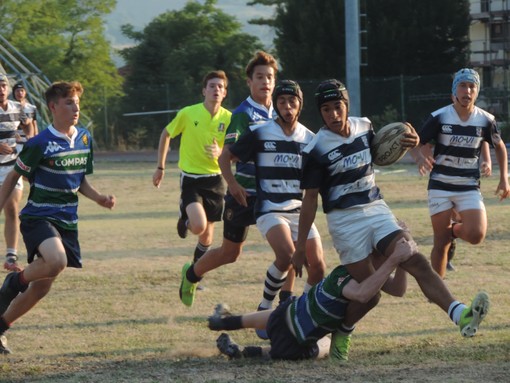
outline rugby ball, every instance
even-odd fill
[[[402,146],[400,142],[406,132],[411,132],[410,128],[402,122],[396,122],[385,125],[376,133],[371,144],[371,151],[373,163],[380,166],[385,166],[390,165],[400,160],[405,155],[409,148]]]

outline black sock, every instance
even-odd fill
[[[16,291],[23,292],[28,288],[28,284],[25,279],[23,275],[24,271],[20,271],[22,272],[18,272],[11,280],[10,283],[11,285]]]
[[[342,333],[344,335],[349,335],[354,331],[355,327],[355,325],[351,327],[347,327],[343,322],[340,326],[340,329],[339,327],[338,332]]]
[[[242,316],[228,316],[221,319],[224,326],[223,330],[237,330],[243,328],[242,325]]]
[[[207,251],[210,247],[210,245],[204,245],[199,242],[198,242],[194,252],[194,256],[193,261],[194,263],[198,261]]]
[[[189,282],[194,283],[198,283],[202,278],[203,277],[198,277],[195,273],[194,269],[194,265],[192,263],[191,267],[189,267],[186,273],[186,278]]]
[[[261,357],[262,355],[262,347],[258,346],[247,346],[243,349],[242,353],[244,357]]]
[[[10,327],[10,326],[5,320],[3,316],[1,316],[0,319],[0,335],[3,335]]]

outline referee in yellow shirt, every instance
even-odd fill
[[[178,166],[181,170],[181,177],[180,216],[176,226],[180,238],[186,238],[188,230],[198,236],[198,241],[194,254],[194,262],[204,254],[212,244],[214,226],[214,222],[221,220],[225,193],[226,189],[218,163],[218,158],[221,153],[224,142],[225,133],[231,119],[231,112],[221,106],[222,102],[227,94],[228,79],[224,71],[219,70],[210,72],[204,77],[202,90],[204,102],[182,108],[176,116],[163,130],[160,137],[157,168],[153,176],[153,185],[159,188],[164,177],[166,159],[169,149],[170,140],[182,134],[180,145]]]

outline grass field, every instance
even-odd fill
[[[234,312],[252,311],[259,303],[265,270],[273,259],[272,253],[256,229],[251,229],[245,251],[237,263],[223,267],[208,274],[192,308],[183,307],[178,297],[181,267],[191,256],[196,239],[191,236],[184,240],[178,238],[175,228],[179,193],[177,171],[170,165],[162,189],[155,189],[151,182],[154,163],[143,162],[119,163],[99,162],[90,180],[99,189],[117,196],[118,204],[115,210],[107,211],[82,197],[80,209],[80,238],[84,260],[84,270],[67,269],[58,279],[49,295],[31,312],[19,320],[7,334],[13,354],[0,357],[0,382],[272,382],[507,382],[510,369],[510,265],[508,260],[510,245],[510,201],[499,203],[493,195],[498,177],[484,179],[482,186],[489,217],[489,229],[485,243],[475,247],[462,242],[457,245],[456,272],[447,274],[447,283],[457,298],[468,303],[478,290],[485,289],[491,296],[491,311],[476,337],[464,340],[445,313],[424,298],[414,280],[410,280],[407,294],[402,299],[383,295],[379,305],[357,325],[348,364],[336,364],[329,361],[275,362],[264,360],[230,361],[219,355],[214,342],[219,334],[206,329],[206,319],[217,302],[227,302]],[[426,180],[417,175],[413,166],[386,167],[377,177],[385,198],[397,216],[406,220],[423,253],[429,256],[432,241],[430,224],[426,206]],[[324,216],[320,211],[316,222],[322,234],[328,270],[339,264],[326,229]],[[250,329],[230,334],[239,344],[263,344]],[[215,244],[221,243],[222,223],[217,225]],[[302,281],[297,281],[298,291],[302,288]]]

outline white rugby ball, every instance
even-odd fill
[[[408,148],[403,147],[400,142],[406,132],[410,132],[410,128],[402,122],[394,122],[386,125],[376,132],[371,144],[371,151],[373,163],[380,166],[385,166],[390,165],[400,160],[405,155],[408,150]]]

